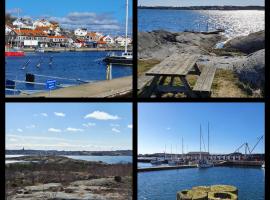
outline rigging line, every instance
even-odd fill
[[[201,134],[202,140],[204,146],[204,150],[206,153],[206,149],[204,141],[203,134]]]

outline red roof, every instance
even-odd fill
[[[48,36],[48,38],[53,38],[62,39],[60,38],[65,39],[66,39],[66,36]]]
[[[97,44],[108,44],[104,41],[98,41]]]
[[[15,34],[26,36],[39,36],[44,37],[48,36],[47,34],[40,30],[31,30],[27,29],[15,30],[15,29],[13,30],[17,33]]]

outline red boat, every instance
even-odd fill
[[[25,53],[22,51],[7,51],[6,53],[5,51],[5,56],[15,56],[13,57],[18,56],[18,57],[21,56],[25,56]]]

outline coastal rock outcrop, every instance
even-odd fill
[[[241,81],[249,83],[253,87],[263,89],[265,84],[265,49],[262,49],[246,56],[243,60],[238,61],[234,63],[234,68],[233,66],[234,71],[238,74]]]
[[[209,34],[209,35],[198,33],[181,32],[177,33],[172,33],[167,31],[161,30],[149,32],[139,32],[138,35],[139,40],[138,41],[138,58],[141,59],[149,58],[158,60],[162,60],[176,52],[182,53],[201,54],[208,54],[208,49],[215,46],[215,44],[223,38],[223,36],[216,34]]]
[[[242,36],[234,38],[228,41],[224,46],[225,49],[233,49],[249,54],[254,52],[265,48],[265,31],[263,30],[261,31],[249,34],[248,36]]]

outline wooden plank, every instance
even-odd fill
[[[215,67],[207,66],[205,66],[202,71],[202,72],[197,81],[193,89],[193,91],[202,92],[210,92],[216,69]]]
[[[151,97],[152,94],[155,90],[157,86],[157,84],[160,78],[160,76],[155,76],[152,80],[149,86],[143,90],[142,91],[139,95],[140,98],[147,98]]]
[[[146,73],[147,76],[156,75],[164,75],[168,76],[179,75],[187,75],[192,68],[194,68],[195,65],[198,57],[190,54],[182,54],[176,53],[165,59],[160,63],[155,66],[148,71]]]
[[[139,76],[137,82],[137,90],[141,90],[149,84],[154,78],[154,76],[149,76],[141,75],[143,76]]]

